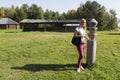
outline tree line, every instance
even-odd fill
[[[19,22],[24,19],[38,19],[55,20],[71,20],[84,18],[88,21],[92,19],[93,18],[95,18],[98,22],[98,26],[97,24],[98,30],[112,30],[118,27],[117,23],[117,19],[115,10],[111,9],[108,12],[107,9],[106,10],[105,6],[101,6],[98,2],[94,1],[86,1],[86,3],[81,3],[79,7],[75,10],[74,9],[70,10],[69,9],[66,13],[64,12],[60,14],[58,11],[54,12],[56,11],[49,10],[43,11],[42,7],[40,6],[35,5],[37,4],[31,4],[33,5],[29,6],[26,4],[24,4],[20,7],[14,7],[13,4],[10,8],[6,8],[2,7],[0,9],[0,18],[7,17],[8,17],[14,20]]]

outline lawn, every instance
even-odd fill
[[[73,35],[73,33],[52,32],[23,32],[20,30],[0,30],[0,80],[120,80],[120,33],[118,32],[110,32],[106,31],[102,32],[97,32],[97,38],[96,36],[97,44],[96,60],[95,64],[89,67],[85,67],[86,59],[86,52],[83,61],[85,69],[85,70],[78,73],[76,72],[76,68],[78,56],[78,54],[75,46],[71,44],[71,39]]]

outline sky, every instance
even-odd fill
[[[75,9],[76,10],[80,5],[80,3],[84,3],[83,4],[87,1],[89,1],[87,0],[0,0],[0,7],[11,7],[12,5],[16,6],[20,6],[19,7],[23,4],[28,4],[30,7],[32,4],[36,4],[37,6],[41,6],[44,11],[47,9],[50,10],[54,11],[58,11],[60,13],[67,12],[68,10]],[[117,14],[117,17],[120,18],[120,4],[119,6],[120,0],[89,0],[90,1],[97,1],[101,6],[105,6],[105,7],[107,10],[108,11],[111,9],[115,10]]]

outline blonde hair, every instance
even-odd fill
[[[80,22],[80,26],[82,22],[85,22],[83,26],[83,29],[86,30],[87,29],[86,25],[87,27],[86,20],[87,19],[82,18]]]

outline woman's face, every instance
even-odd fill
[[[86,20],[83,19],[83,21],[82,19],[80,25],[84,26],[86,24]]]

